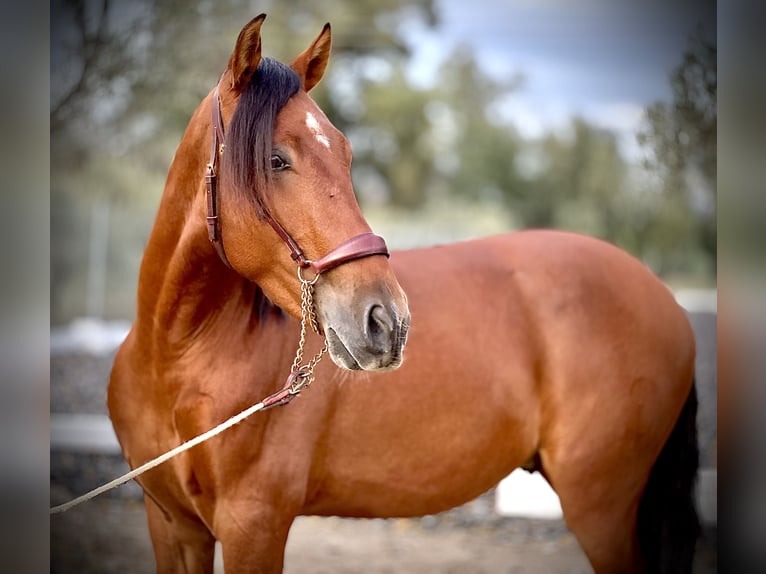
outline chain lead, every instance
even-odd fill
[[[290,371],[296,374],[290,388],[291,394],[297,394],[304,388],[309,386],[314,380],[313,370],[327,351],[327,344],[326,339],[323,346],[316,355],[302,366],[308,324],[316,334],[320,334],[316,312],[313,299],[313,288],[320,274],[315,275],[311,280],[304,279],[299,266],[298,275],[301,285],[301,328],[299,342],[295,357]]]

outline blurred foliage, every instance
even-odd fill
[[[671,76],[673,99],[671,104],[658,102],[649,107],[646,112],[646,127],[637,137],[650,151],[645,166],[656,174],[658,181],[658,191],[665,203],[657,215],[658,242],[667,229],[680,228],[683,233],[682,247],[671,258],[671,264],[677,267],[682,265],[680,258],[702,251],[710,268],[709,272],[714,275],[716,266],[716,245],[717,105],[717,89],[716,46],[695,35],[684,55],[681,63]]]
[[[624,159],[615,134],[573,117],[566,133],[549,133],[535,140],[526,139],[497,111],[503,102],[525,88],[522,73],[501,79],[487,75],[470,46],[456,46],[446,55],[432,87],[414,86],[406,73],[411,51],[404,25],[415,21],[439,31],[436,0],[267,0],[256,2],[241,0],[133,0],[53,0],[51,30],[52,322],[62,322],[84,312],[91,202],[107,198],[110,208],[107,317],[131,317],[138,263],[173,154],[193,111],[222,74],[240,28],[260,11],[269,14],[262,31],[264,54],[289,62],[308,45],[328,19],[333,25],[333,59],[323,82],[311,93],[331,120],[350,138],[354,151],[353,175],[360,200],[369,211],[416,214],[417,221],[448,217],[445,205],[476,218],[473,234],[482,234],[484,220],[469,204],[505,217],[507,230],[528,227],[566,228],[602,237],[628,249],[666,277],[681,276],[696,282],[712,282],[715,271],[715,46],[694,42],[671,78],[674,100],[649,106],[640,140],[648,158],[643,166]]]

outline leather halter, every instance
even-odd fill
[[[313,261],[308,259],[298,244],[287,231],[272,215],[268,208],[263,204],[263,213],[266,220],[290,250],[292,258],[301,269],[312,269],[316,275],[350,261],[373,255],[390,255],[383,237],[370,232],[357,235],[342,243],[320,258]],[[217,212],[218,207],[217,188],[217,166],[219,157],[224,151],[224,130],[220,107],[219,86],[215,87],[212,100],[212,136],[210,160],[207,165],[205,178],[206,184],[208,237],[222,260],[228,267],[232,268],[224,249],[220,229],[220,223]]]

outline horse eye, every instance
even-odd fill
[[[290,164],[279,155],[276,154],[271,156],[271,169],[274,171],[281,171],[290,167]]]

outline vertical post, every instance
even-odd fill
[[[109,200],[105,198],[98,198],[92,203],[89,245],[89,251],[86,296],[86,313],[87,317],[103,318],[105,311],[106,274],[107,262],[110,207]]]

